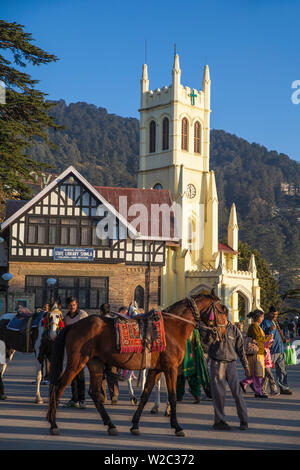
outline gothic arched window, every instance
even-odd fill
[[[165,117],[163,120],[163,137],[162,146],[162,150],[166,150],[169,149],[169,119]]]
[[[134,294],[134,299],[137,303],[138,307],[139,308],[143,309],[144,307],[144,289],[142,286],[138,285],[135,289]]]
[[[183,118],[182,121],[182,141],[181,146],[182,150],[188,150],[188,120],[185,118]]]
[[[198,153],[199,155],[201,152],[201,125],[199,121],[197,121],[194,126],[194,153]]]
[[[149,152],[151,153],[155,152],[156,148],[156,125],[155,121],[151,121],[150,123],[149,130]]]

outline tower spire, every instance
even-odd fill
[[[176,52],[176,46],[175,44],[174,53],[175,51],[174,58],[174,62],[172,72],[172,78],[173,96],[175,100],[177,100],[179,95],[179,89],[180,85],[181,73],[179,61],[179,56]]]
[[[205,65],[204,70],[203,79],[202,83],[203,89],[203,91],[205,87],[209,84],[210,84],[210,77],[209,66],[207,65]]]
[[[149,89],[149,84],[148,73],[147,64],[143,64],[142,75],[142,77],[140,81],[141,85],[141,107],[143,107],[144,99],[143,100],[144,95]]]
[[[204,101],[205,109],[210,109],[210,98],[211,82],[210,77],[209,66],[207,65],[205,65],[202,83],[202,89],[204,93]]]
[[[233,250],[237,251],[238,249],[238,231],[239,229],[237,219],[236,207],[234,203],[233,203],[231,207],[230,215],[229,219],[228,228],[228,244]]]

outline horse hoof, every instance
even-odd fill
[[[185,434],[183,430],[177,430],[179,431],[175,431],[175,435],[179,437],[185,437]]]
[[[152,414],[158,414],[158,407],[153,407],[150,412]]]
[[[44,402],[42,398],[36,398],[35,401],[36,404],[43,404]]]
[[[131,428],[130,430],[131,434],[136,435],[134,436],[139,436],[140,434],[140,432],[138,428]]]
[[[50,434],[53,435],[60,435],[60,432],[58,428],[56,427],[50,429]]]
[[[132,405],[137,405],[138,400],[137,399],[136,397],[131,397],[130,400]]]
[[[108,434],[111,436],[117,436],[119,434],[117,428],[115,427],[110,428],[108,430]]]

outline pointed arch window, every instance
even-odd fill
[[[155,121],[152,120],[150,123],[149,130],[149,152],[151,153],[155,152],[156,148],[156,125]]]
[[[198,153],[199,155],[201,152],[201,125],[199,121],[197,121],[194,126],[194,153]]]
[[[184,150],[188,151],[188,122],[187,118],[183,118],[182,121],[182,141],[181,146],[182,150]]]
[[[165,117],[163,120],[163,135],[162,150],[168,150],[169,148],[169,119]]]
[[[138,307],[139,308],[143,309],[144,307],[144,289],[142,286],[138,285],[135,289],[134,294],[134,299],[137,303]]]

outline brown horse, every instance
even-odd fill
[[[122,369],[141,370],[142,353],[124,353],[120,354],[116,348],[113,319],[104,319],[96,315],[92,315],[71,326],[64,328],[55,340],[51,363],[50,393],[47,418],[50,423],[50,433],[54,435],[60,434],[56,422],[56,412],[57,404],[67,386],[86,364],[90,374],[90,384],[89,393],[110,435],[117,435],[118,431],[104,408],[101,393],[101,387],[104,365],[108,364]],[[168,392],[168,398],[171,409],[170,423],[177,436],[184,436],[184,432],[178,423],[176,413],[176,390],[178,366],[182,363],[186,350],[186,342],[193,329],[202,321],[207,325],[209,329],[219,333],[220,337],[224,334],[227,318],[221,307],[220,301],[212,291],[211,295],[199,295],[187,298],[176,303],[163,312],[166,341],[166,348],[164,352],[151,352],[151,364],[144,389],[137,409],[133,417],[130,431],[135,435],[139,435],[139,421],[144,407],[147,402],[154,385],[164,371]],[[66,348],[67,356],[67,363],[64,372],[62,372],[63,366],[64,348]]]

